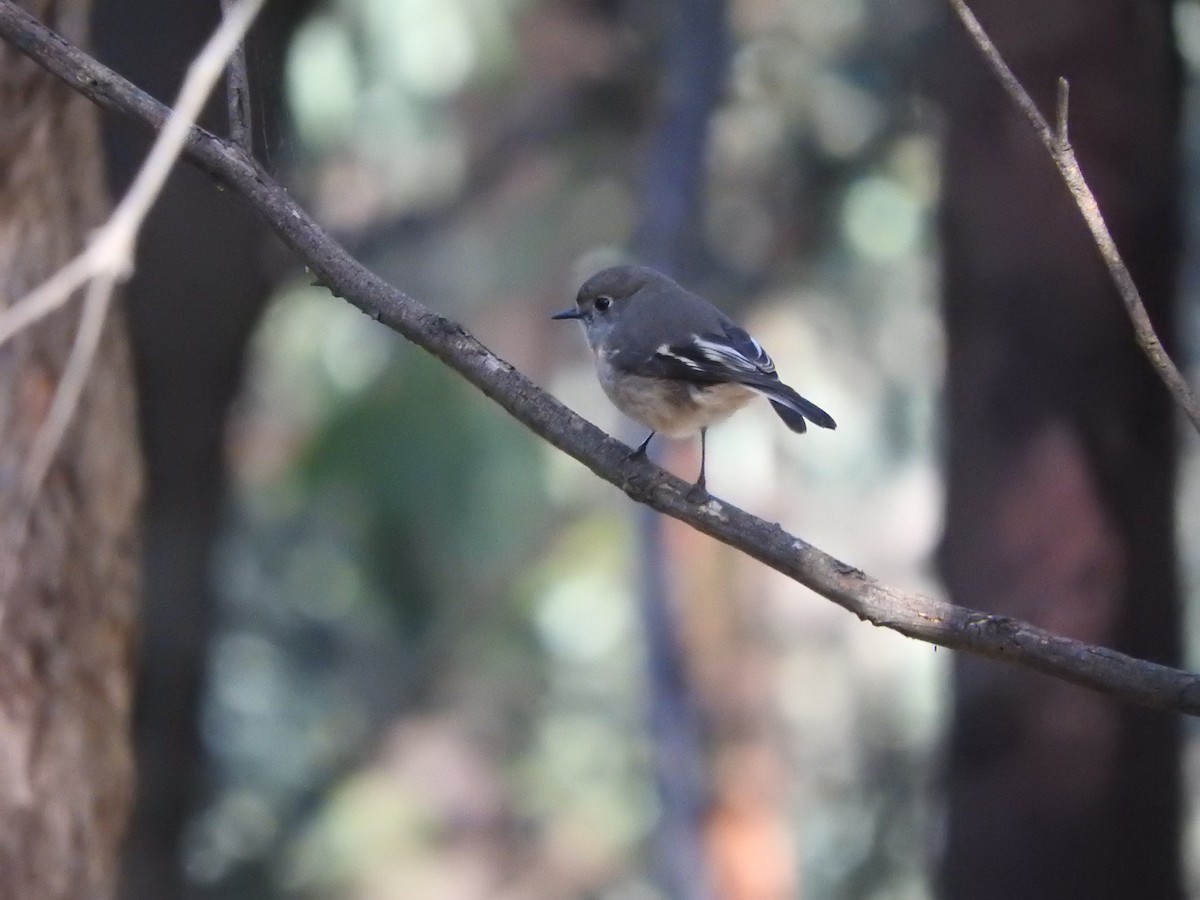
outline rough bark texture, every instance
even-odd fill
[[[1173,510],[1176,459],[1171,402],[1138,349],[1105,270],[1045,151],[956,27],[944,87],[948,123],[943,220],[948,366],[949,486],[942,568],[952,595],[1061,633],[1171,665],[1181,660]],[[960,655],[949,757],[949,838],[943,869],[945,896],[958,898],[1179,897],[1180,738],[1177,718],[1131,708],[1063,683]],[[981,0],[971,5],[1022,82],[1051,119],[1055,80],[1062,74],[1071,82],[1070,133],[1082,166],[1159,330],[1169,340],[1179,238],[1177,139],[1180,81],[1173,43],[1170,3],[1140,0]]]
[[[135,613],[136,571],[135,513],[139,488],[139,464],[133,424],[133,400],[125,344],[118,321],[110,322],[75,421],[28,516],[20,499],[21,469],[47,408],[72,341],[78,308],[69,307],[0,348],[0,800],[0,899],[99,898],[112,896],[118,851],[133,790],[129,743],[130,645]],[[95,108],[9,46],[0,43],[0,303],[10,303],[76,253],[106,212]],[[73,39],[85,39],[88,5],[84,0],[38,0],[25,6]]]

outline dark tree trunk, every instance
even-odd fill
[[[0,897],[4,900],[73,900],[112,897],[117,857],[132,795],[132,768],[128,734],[131,687],[130,647],[136,612],[136,515],[141,465],[135,443],[134,403],[124,335],[118,315],[108,321],[79,409],[28,515],[21,493],[21,473],[71,347],[79,309],[76,302],[17,336],[0,350]],[[87,235],[102,222],[107,208],[95,111],[89,103],[8,46],[0,42],[0,303],[12,302],[43,281],[82,248]],[[31,0],[22,5],[74,41],[86,43],[87,0]]]
[[[941,568],[954,599],[993,612],[1025,617],[1057,631],[1168,664],[1180,664],[1180,619],[1173,522],[1176,459],[1171,401],[1140,352],[1099,257],[1048,156],[956,26],[943,87],[948,123],[942,227],[948,343],[948,499]],[[944,895],[958,898],[1179,898],[1180,735],[1178,718],[1128,707],[1042,676],[962,656],[956,661],[955,708],[949,751],[949,837],[942,869]],[[1168,348],[1179,241],[1178,119],[1181,83],[1171,28],[1171,3],[1140,0],[977,0],[972,6],[1021,80],[1051,117],[1057,76],[1071,82],[1070,134],[1087,177]]]
[[[129,899],[187,896],[181,845],[186,822],[204,796],[206,764],[198,723],[214,609],[210,570],[225,484],[224,439],[226,417],[241,380],[245,350],[269,294],[271,280],[265,260],[272,249],[267,227],[246,207],[192,168],[180,166],[172,175],[139,240],[136,272],[126,291],[147,467],[145,611],[136,712],[138,792],[125,863],[123,896]],[[220,3],[165,4],[152,0],[97,0],[95,18],[97,55],[164,103],[172,103],[188,64],[219,22]],[[260,152],[270,160],[280,119],[278,108],[286,38],[311,1],[272,2],[256,23],[251,38],[251,91],[255,103],[254,134]],[[124,192],[146,155],[151,136],[125,121],[112,116],[104,122],[113,191]],[[202,123],[224,135],[224,90],[219,88]]]
[[[652,849],[653,868],[660,888],[677,900],[705,900],[715,896],[714,873],[706,833],[715,812],[712,773],[705,740],[706,714],[689,672],[682,613],[692,603],[671,593],[671,559],[666,546],[667,519],[641,508],[637,520],[640,555],[640,607],[646,636],[650,725],[654,749],[654,776],[661,806]],[[678,277],[696,267],[700,218],[703,204],[703,164],[709,121],[725,80],[728,39],[725,0],[679,0],[668,5],[660,107],[646,162],[639,225],[632,243],[640,260]],[[663,452],[661,446],[651,452],[656,458]]]

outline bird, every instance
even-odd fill
[[[708,499],[705,470],[707,428],[731,416],[757,396],[764,396],[790,430],[805,433],[809,422],[826,429],[836,429],[833,417],[780,380],[773,361],[759,342],[709,302],[653,268],[637,265],[620,265],[603,269],[587,279],[578,291],[574,306],[550,316],[555,320],[579,320],[592,351],[600,386],[619,411],[652,430],[630,457],[644,456],[651,439],[658,433],[674,438],[701,437],[700,474],[687,499],[696,503]]]

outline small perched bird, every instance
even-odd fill
[[[650,267],[622,265],[605,269],[590,277],[578,291],[575,307],[552,315],[553,319],[579,319],[594,355],[599,382],[607,395],[619,410],[652,430],[632,455],[644,455],[652,437],[660,432],[671,437],[686,437],[699,433],[702,447],[700,475],[688,498],[696,502],[707,497],[705,474],[705,440],[708,427],[727,418],[757,395],[765,396],[791,431],[806,432],[807,421],[831,430],[837,425],[830,415],[780,381],[771,358],[757,341],[708,302]]]

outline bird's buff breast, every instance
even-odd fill
[[[659,379],[619,373],[597,356],[598,377],[604,391],[617,408],[630,417],[654,431],[672,437],[687,437],[730,416],[753,398],[756,393],[741,385],[730,383],[711,385],[700,385],[677,380]]]

